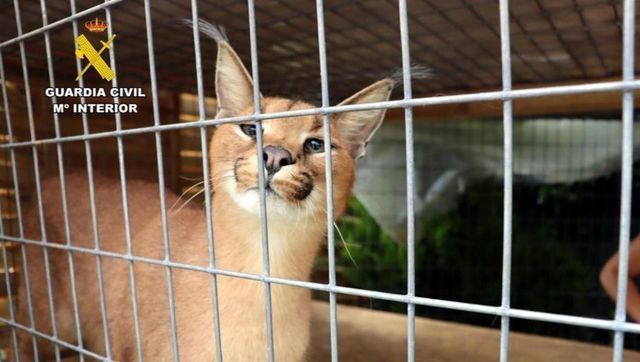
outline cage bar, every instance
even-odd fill
[[[0,241],[1,245],[2,259],[5,278],[5,285],[7,292],[9,311],[9,318],[12,323],[16,323],[15,316],[15,311],[12,291],[10,277],[10,272],[9,261],[7,255],[7,251],[6,240]],[[17,337],[15,328],[11,328],[11,348],[13,356],[16,356],[16,361],[19,362],[19,353]],[[4,223],[1,216],[2,209],[0,207],[0,233],[4,235]]]
[[[208,159],[207,134],[207,128],[203,126],[200,130],[204,190],[205,204],[205,211],[207,227],[207,236],[209,252],[209,266],[212,270],[216,268],[215,255],[213,222],[212,224],[211,194],[212,196],[210,173]],[[197,0],[191,0],[195,63],[197,82],[198,108],[199,116],[199,121],[206,119],[203,78],[199,28],[200,23],[198,13]],[[218,299],[217,277],[215,273],[210,273],[211,286],[212,291],[214,335],[216,346],[216,357],[218,362],[223,361]]]
[[[9,308],[9,317],[11,321],[15,323],[15,310],[11,285],[9,260],[7,256],[7,240],[3,240],[0,241],[2,249],[2,257],[5,279]],[[4,74],[4,69],[1,51],[0,54],[0,81],[2,82],[3,106],[7,115],[9,112],[6,97],[5,81]],[[11,336],[12,344],[11,346],[13,355],[17,356],[15,361],[19,362],[18,345],[17,337],[15,328],[11,328]],[[2,210],[0,206],[0,235],[5,235],[4,222],[2,215]]]
[[[162,145],[161,134],[155,131],[156,150],[158,173],[159,192],[163,243],[164,252],[166,261],[171,261],[171,256],[169,238],[168,223],[166,210],[164,172]],[[149,63],[153,109],[154,126],[160,125],[160,120],[156,74],[156,70],[151,19],[151,13],[149,0],[144,1],[145,22]],[[167,285],[169,308],[173,355],[174,362],[180,360],[179,348],[176,324],[175,305],[172,271],[170,266],[166,265],[165,270]]]
[[[92,150],[90,140],[86,139],[84,143],[85,152],[90,205],[94,247],[95,251],[99,251],[100,247],[99,226],[98,226],[93,173],[93,169]],[[110,359],[110,345],[109,330],[105,297],[103,276],[102,263],[102,257],[95,253],[96,259],[96,264],[99,296],[100,310],[103,328],[105,352],[106,358]],[[83,136],[89,134],[89,126],[87,114],[83,112],[82,119]],[[77,21],[73,19],[72,24],[74,39],[78,37]],[[70,0],[70,4],[72,16],[76,13],[76,4],[75,0]],[[79,75],[82,68],[79,59],[76,58],[76,70]],[[82,77],[79,81],[79,85],[83,88],[84,84]],[[80,103],[85,104],[85,98],[80,96]]]
[[[121,201],[123,209],[123,217],[126,249],[127,255],[132,255],[132,248],[131,229],[128,205],[128,196],[126,184],[126,176],[123,139],[120,135],[116,137],[120,181],[121,197]],[[130,294],[132,309],[135,339],[137,358],[138,362],[142,361],[142,341],[138,312],[137,293],[133,260],[128,260],[128,267]],[[112,42],[108,50],[110,66],[117,75],[117,65],[115,55],[115,44]],[[122,121],[120,113],[115,113],[114,118],[117,132],[122,129]],[[111,12],[109,7],[106,7],[105,13],[108,23],[112,24],[111,19]],[[108,37],[112,39],[113,33],[113,24],[107,28]],[[118,87],[118,82],[117,77],[114,77],[111,82],[112,87]],[[114,104],[120,104],[119,97],[113,97]],[[74,29],[77,33],[77,22],[74,20]],[[80,69],[80,63],[78,59],[77,64],[78,69]],[[80,82],[84,82],[81,77]],[[82,117],[87,117],[84,113]],[[74,36],[77,37],[76,32]]]
[[[615,315],[615,322],[623,324],[626,320],[626,307],[629,253],[629,245],[631,210],[631,194],[633,170],[633,134],[634,108],[633,91],[623,91],[623,104],[622,121],[623,125],[622,140],[622,172],[619,244],[619,261],[617,291]],[[635,0],[624,0],[623,42],[623,81],[634,80],[635,21]],[[613,358],[614,362],[619,362],[623,361],[624,331],[616,330],[614,334],[614,343]]]
[[[507,362],[509,354],[510,318],[600,329],[614,332],[613,361],[621,361],[624,350],[624,333],[640,333],[640,324],[628,322],[625,317],[631,210],[631,194],[633,163],[633,95],[640,85],[634,74],[635,0],[625,0],[623,31],[623,78],[619,81],[533,88],[512,90],[509,0],[499,0],[502,90],[414,98],[411,83],[409,19],[406,0],[398,1],[404,99],[359,105],[330,106],[326,52],[324,0],[316,0],[316,14],[322,103],[319,108],[263,114],[261,108],[254,0],[247,0],[255,113],[249,116],[208,119],[205,112],[203,70],[200,45],[197,0],[191,1],[199,118],[196,122],[160,124],[159,104],[150,2],[144,0],[144,10],[153,106],[154,126],[123,129],[117,113],[115,131],[90,133],[86,114],[82,115],[83,135],[61,136],[58,114],[54,114],[55,138],[36,138],[24,41],[44,34],[50,87],[56,86],[49,32],[71,21],[75,38],[78,34],[77,19],[100,10],[106,10],[107,21],[111,24],[111,7],[123,0],[111,0],[76,13],[75,1],[71,0],[71,15],[52,23],[48,23],[45,0],[40,0],[43,22],[41,27],[23,34],[18,0],[14,0],[19,35],[0,44],[0,74],[9,140],[0,147],[10,152],[20,236],[8,236],[0,216],[0,233],[7,288],[9,292],[9,319],[0,317],[1,321],[11,326],[13,349],[17,351],[17,329],[32,334],[33,350],[37,351],[36,337],[54,343],[57,360],[62,347],[77,351],[80,355],[110,362],[109,331],[102,271],[102,257],[124,260],[128,262],[138,361],[143,360],[133,263],[141,263],[163,267],[166,274],[174,361],[180,360],[174,301],[172,268],[209,274],[211,280],[215,341],[218,362],[222,360],[222,346],[218,311],[217,274],[264,283],[268,360],[275,361],[271,292],[271,283],[329,293],[331,361],[338,361],[338,331],[336,298],[338,294],[367,297],[407,304],[407,361],[415,361],[415,311],[416,305],[497,316],[501,318],[500,361]],[[510,308],[513,189],[513,169],[512,100],[517,99],[603,92],[620,91],[623,100],[622,175],[619,246],[620,264],[615,318],[611,320]],[[322,115],[325,142],[331,142],[330,115],[334,113],[403,107],[405,123],[407,222],[407,294],[401,294],[339,286],[336,280],[332,160],[331,152],[325,152],[329,284],[271,277],[270,270],[263,148],[262,120],[313,115]],[[415,231],[414,198],[415,192],[413,120],[412,107],[492,101],[503,101],[504,159],[503,261],[501,301],[499,306],[457,302],[446,300],[415,296]],[[247,121],[256,121],[263,269],[260,275],[216,268],[211,203],[211,184],[207,145],[207,127]],[[205,195],[205,212],[207,219],[207,238],[210,258],[208,268],[172,261],[164,192],[164,172],[160,132],[199,128]],[[149,133],[155,135],[165,259],[155,259],[133,255],[127,196],[123,137]],[[101,250],[97,220],[90,140],[115,137],[117,141],[127,252],[123,254]],[[62,148],[63,142],[84,141],[89,182],[94,248],[74,246],[71,242]],[[105,343],[105,357],[83,348],[73,269],[73,252],[95,256]],[[56,145],[66,236],[66,244],[49,243],[46,236],[40,181],[37,147],[46,144]],[[65,251],[69,260],[75,323],[78,340],[76,345],[60,340],[57,335],[48,256],[49,249]],[[19,45],[31,140],[16,142],[12,134],[2,53],[4,48]],[[22,223],[15,149],[31,147],[36,184],[42,240],[32,240],[25,236]],[[27,245],[43,248],[52,334],[40,332],[35,326],[30,294],[26,250]],[[16,322],[10,288],[6,242],[18,243],[22,252],[29,313],[29,327]],[[111,64],[115,71],[115,51],[109,49]],[[111,86],[118,87],[115,78]],[[79,71],[81,62],[75,60]]]
[[[15,150],[10,150],[12,177],[15,192],[14,196],[16,205],[16,210],[18,222],[19,239],[25,238],[24,231],[20,198],[20,188],[18,178],[16,163]],[[20,250],[25,286],[27,309],[29,320],[29,324],[31,328],[35,328],[35,324],[34,319],[32,303],[32,295],[30,285],[30,280],[27,265],[28,265],[26,248],[26,244],[20,244]],[[1,49],[0,51],[0,77],[2,80],[1,88],[2,87],[4,110],[9,142],[13,142],[14,138],[12,128],[5,74],[4,69],[4,63]],[[35,335],[32,335],[32,344],[33,350],[36,355],[36,362],[38,349]]]
[[[46,340],[58,346],[64,347],[99,361],[111,362],[111,359],[100,355],[91,351],[84,349],[72,344],[61,340],[55,337],[50,336],[34,328],[24,326],[18,323],[13,322],[3,317],[0,317],[0,322],[4,323],[16,329],[22,330],[30,334],[35,338],[38,337]],[[37,355],[36,358],[37,361]]]
[[[56,144],[56,149],[59,173],[62,203],[62,207],[64,224],[66,244],[71,246],[71,235],[68,212],[68,206],[67,202],[63,152],[62,148],[62,144]],[[69,276],[72,295],[72,303],[74,320],[79,349],[83,346],[78,307],[77,292],[75,278],[75,269],[73,256],[71,251],[67,251],[67,259],[69,266]],[[55,75],[53,65],[49,31],[44,31],[45,41],[45,45],[49,78],[49,86],[55,88]],[[40,1],[42,16],[43,27],[48,24],[46,5],[44,0]],[[60,123],[58,113],[53,113],[55,133],[56,137],[60,137]],[[79,358],[81,362],[84,361],[84,355],[80,354]],[[52,97],[52,104],[56,104],[56,97]]]
[[[513,148],[512,115],[512,100],[508,99],[503,101],[503,126],[504,148],[504,177],[503,226],[503,254],[501,307],[508,310],[510,306],[511,274],[512,224],[513,180]],[[509,21],[509,0],[500,0],[499,6],[501,51],[502,59],[502,75],[503,91],[508,92],[512,90],[511,77],[511,55]],[[500,361],[505,362],[509,361],[509,316],[505,315],[501,317],[500,352]]]
[[[4,237],[10,241],[28,245],[37,245],[62,250],[70,249],[74,252],[96,255],[124,260],[132,260],[136,262],[160,266],[168,266],[179,269],[205,273],[215,273],[220,275],[257,281],[264,281],[277,284],[303,288],[324,292],[333,292],[341,294],[377,299],[407,304],[411,303],[423,306],[498,316],[506,315],[512,318],[569,325],[613,331],[620,330],[629,333],[640,334],[640,324],[628,322],[618,323],[613,320],[574,316],[555,313],[542,312],[512,308],[504,310],[499,306],[494,306],[423,297],[409,297],[405,294],[400,294],[340,286],[330,287],[326,284],[274,277],[265,277],[260,275],[221,269],[214,269],[177,262],[138,256],[128,256],[123,254],[74,246],[70,247],[53,243],[44,243],[40,241],[14,237],[8,235]]]
[[[86,16],[102,9],[106,9],[125,0],[105,0],[105,2],[77,13],[72,11],[72,15],[37,29],[24,34],[19,34],[18,36],[1,43],[0,44],[0,49],[18,43],[22,44],[25,40],[70,22],[75,21],[80,18]]]
[[[261,114],[260,90],[257,46],[255,12],[255,5],[253,0],[247,0],[249,24],[251,59],[251,72],[253,84],[253,92],[254,114],[250,119],[256,121],[256,148],[258,164],[258,177],[262,242],[263,268],[263,277],[265,292],[266,333],[268,346],[267,355],[270,362],[275,360],[272,313],[271,283],[267,280],[270,276],[270,262],[268,236],[268,218],[267,218],[265,181],[263,151],[263,133],[261,120],[258,118]]]
[[[334,287],[336,283],[334,216],[333,182],[331,146],[329,151],[325,153],[326,207],[328,268],[329,286]],[[319,60],[320,66],[322,107],[329,107],[329,96],[326,51],[323,0],[316,0],[316,10],[318,41]],[[330,313],[330,336],[331,358],[332,362],[337,362],[339,358],[336,295],[333,291],[329,293]],[[332,144],[331,137],[330,120],[326,113],[322,114],[324,142],[330,145]]]
[[[26,51],[22,41],[19,45],[24,85],[24,89],[27,108],[27,114],[31,140],[36,140],[32,100],[31,98]],[[40,231],[43,242],[47,243],[47,236],[44,218],[44,214],[40,178],[39,160],[36,147],[32,145],[32,152],[37,203],[38,205],[38,212],[40,224]],[[55,307],[52,295],[51,276],[48,250],[43,248],[44,265],[47,294],[51,323],[52,333],[53,338],[57,338],[57,325],[55,315]],[[22,34],[22,28],[19,4],[19,0],[14,0],[14,7],[16,19],[16,23],[18,35]],[[60,349],[56,343],[54,349],[56,360],[60,360]]]
[[[407,295],[410,299],[415,296],[415,207],[414,203],[415,195],[415,173],[414,150],[413,123],[413,110],[410,105],[404,109],[405,126],[406,170],[407,223]],[[402,73],[404,100],[412,99],[411,67],[409,41],[409,33],[407,15],[407,5],[406,0],[399,0],[399,13],[401,37],[402,67]],[[415,304],[407,303],[407,361],[412,362],[415,360]]]
[[[83,141],[118,136],[127,136],[139,134],[169,131],[207,126],[214,126],[229,123],[236,123],[280,118],[295,117],[328,113],[328,114],[376,109],[385,109],[439,105],[461,103],[470,103],[501,100],[531,98],[547,96],[582,94],[640,89],[640,80],[618,81],[580,84],[564,86],[543,87],[514,90],[509,92],[501,91],[493,91],[454,95],[421,97],[408,100],[387,101],[353,105],[333,106],[282,112],[264,113],[256,115],[229,117],[184,123],[175,123],[144,127],[139,127],[118,131],[98,132],[84,135],[68,136],[0,144],[0,149],[27,147],[38,145],[51,144],[63,142]]]

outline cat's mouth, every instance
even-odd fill
[[[272,186],[270,182],[267,181],[266,185],[265,186],[265,193],[267,194],[276,196],[280,198],[283,198]],[[247,192],[251,191],[252,192],[260,192],[259,187],[260,186],[254,186],[246,189]]]
[[[275,190],[271,187],[271,183],[269,182],[268,182],[265,188],[265,191],[269,193],[273,193],[279,196]]]
[[[291,203],[298,203],[305,200],[311,193],[314,187],[313,177],[309,172],[298,170],[280,171],[273,174],[265,174],[265,191],[267,196],[271,197],[275,197]],[[241,158],[235,161],[233,169],[233,176],[239,192],[255,192],[259,193],[259,187],[258,176],[254,164],[250,164],[247,159]]]
[[[284,194],[276,188],[271,181],[272,180],[267,180],[265,187],[265,194],[268,196],[272,196],[277,197],[284,200],[295,202],[299,202],[305,200],[310,194],[313,188],[311,185],[304,184],[300,186],[296,187],[285,187]],[[252,186],[254,187],[247,188],[246,191],[254,191],[259,193],[259,186]]]

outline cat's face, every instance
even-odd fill
[[[332,152],[333,186],[336,214],[342,213],[354,180],[354,160],[350,154],[347,143],[334,129],[330,144],[324,140],[322,117],[318,115],[310,116],[265,120],[262,125],[264,150],[261,155],[264,159],[267,203],[271,214],[304,213],[322,212],[325,208],[326,191],[325,152]],[[227,192],[237,204],[249,211],[259,212],[258,158],[256,144],[257,128],[255,123],[248,122],[239,124],[225,124],[216,129],[211,145],[211,158],[215,191]],[[314,108],[307,103],[278,98],[264,98],[261,111],[268,113]],[[246,113],[251,114],[254,109],[246,109]]]
[[[267,207],[270,216],[310,215],[314,217],[324,215],[326,208],[326,190],[325,153],[331,151],[335,218],[344,211],[353,184],[355,171],[355,159],[363,155],[366,144],[383,119],[384,110],[369,110],[357,112],[330,114],[331,144],[324,139],[323,119],[321,115],[316,115],[266,120],[262,121],[263,137],[263,148],[259,154],[256,145],[257,127],[254,122],[221,125],[216,128],[210,146],[211,174],[214,192],[227,194],[233,202],[242,208],[257,215],[260,211],[258,156],[263,157]],[[226,42],[220,42],[218,49],[218,58],[216,76],[216,87],[218,106],[217,118],[252,115],[254,111],[252,81],[237,55]],[[388,100],[394,81],[386,79],[373,84],[341,103],[345,105],[377,102]],[[261,97],[261,113],[272,113],[314,108],[308,103],[281,98]]]

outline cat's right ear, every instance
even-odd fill
[[[226,41],[218,41],[218,48],[216,70],[216,77],[215,82],[218,112],[216,118],[237,116],[241,112],[254,105],[253,98],[253,82],[249,74],[238,55]]]
[[[331,116],[333,122],[336,126],[337,133],[341,134],[346,143],[351,156],[355,159],[362,157],[365,153],[365,149],[369,141],[373,135],[380,126],[384,118],[386,108],[376,109],[338,113]],[[339,104],[340,106],[347,105],[356,105],[388,101],[395,84],[394,80],[387,78],[374,83],[355,94]]]

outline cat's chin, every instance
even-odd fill
[[[314,208],[310,206],[306,200],[297,203],[293,203],[280,196],[275,190],[267,189],[265,194],[267,207],[267,216],[270,218],[279,218],[281,217],[291,219],[292,216],[300,216],[310,214]],[[245,191],[237,192],[231,192],[231,196],[238,206],[244,210],[259,217],[260,215],[260,191],[256,188],[252,188]]]

